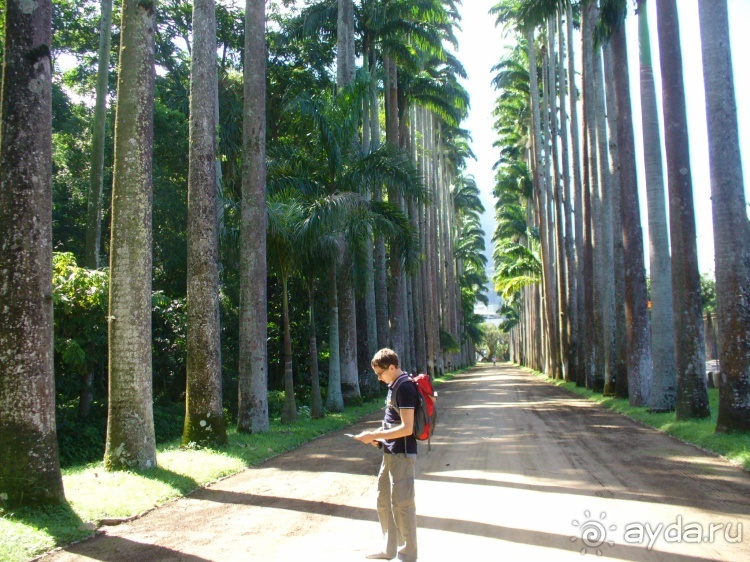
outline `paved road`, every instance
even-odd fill
[[[603,409],[512,367],[479,367],[439,387],[440,422],[431,454],[419,456],[417,491],[420,557],[421,562],[476,561],[550,561],[581,560],[581,551],[596,559],[688,562],[709,560],[750,561],[750,474],[722,460]],[[380,452],[336,433],[320,438],[296,450],[163,507],[132,523],[107,529],[107,534],[44,558],[45,562],[74,560],[293,561],[358,561],[378,546],[375,505],[375,480]],[[375,416],[359,423],[355,430],[377,424]]]

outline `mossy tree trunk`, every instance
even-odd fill
[[[137,0],[125,0],[123,4],[118,85],[118,99],[115,128],[115,147],[110,254],[109,331],[109,401],[107,434],[104,464],[107,469],[148,469],[156,466],[156,455],[152,403],[151,295],[152,265],[152,158],[153,140],[155,3],[147,3]]]
[[[0,150],[0,303],[0,380],[0,507],[64,501],[64,493],[59,463],[55,421],[55,386],[53,368],[52,240],[52,200],[51,67],[50,54],[52,5],[50,0],[40,0],[30,5],[22,0],[7,0],[2,93],[2,114]]]
[[[243,148],[243,166],[241,220],[240,329],[238,430],[251,433],[269,431],[269,420],[267,389],[267,338],[266,179],[265,145],[266,129],[266,71],[265,0],[247,0],[245,23]]]
[[[747,263],[749,236],[739,137],[727,8],[727,0],[700,1],[699,6],[711,173],[712,209],[715,242],[716,278],[720,349],[719,354],[721,373],[718,385],[720,392],[717,432],[746,431],[750,429],[750,293],[750,277]]]
[[[222,382],[220,341],[218,248],[216,146],[216,90],[217,76],[216,53],[216,21],[214,0],[195,0],[193,7],[193,42],[191,68],[189,168],[188,193],[187,350],[187,377],[186,414],[182,442],[204,445],[224,444],[227,440],[222,404]]]

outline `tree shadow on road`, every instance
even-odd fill
[[[422,515],[418,515],[418,528],[445,532],[466,534],[520,544],[550,548],[572,552],[581,552],[581,540],[573,541],[571,536],[532,530],[514,528],[472,521],[458,520]],[[213,502],[286,510],[331,517],[377,522],[376,510],[327,502],[285,497],[241,493],[221,490],[203,489],[194,497]],[[669,560],[671,562],[707,562],[712,559],[673,553],[662,553],[637,546],[616,544],[612,546],[604,545],[601,550],[608,549],[607,554],[622,560],[641,561]]]
[[[74,545],[66,548],[66,552],[73,554],[79,554],[89,559],[98,560],[104,562],[120,562],[127,560],[141,562],[169,561],[192,562],[207,562],[211,560],[161,546],[136,542],[117,536],[109,536],[103,535],[91,541]]]

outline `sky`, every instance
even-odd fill
[[[482,219],[482,225],[486,235],[487,253],[491,260],[491,236],[494,229],[493,166],[500,152],[492,146],[496,137],[492,127],[492,110],[497,93],[491,88],[492,66],[498,62],[511,39],[504,39],[502,29],[495,28],[494,18],[487,13],[498,0],[463,0],[461,30],[457,35],[459,42],[458,57],[468,72],[468,80],[462,81],[471,96],[471,108],[468,119],[461,125],[472,134],[472,148],[478,159],[468,162],[467,172],[476,178],[486,211]],[[699,265],[702,274],[714,271],[708,147],[698,13],[698,0],[677,0],[678,6],[688,118]],[[748,179],[750,172],[750,74],[744,71],[745,59],[750,52],[750,35],[746,31],[750,18],[750,0],[728,0],[732,52],[746,195],[750,186]],[[626,24],[638,171],[644,245],[648,249],[648,232],[642,138],[641,131],[637,20],[631,9]],[[648,3],[654,70],[661,123],[661,89],[655,4],[653,0]]]

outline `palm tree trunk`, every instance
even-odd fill
[[[568,62],[568,84],[570,95],[571,134],[570,134],[572,161],[571,165],[573,177],[575,207],[573,209],[574,214],[576,311],[577,321],[576,331],[577,335],[575,361],[575,381],[583,380],[585,367],[584,357],[585,353],[585,321],[583,267],[583,240],[584,236],[583,195],[583,185],[581,176],[580,131],[578,115],[578,90],[575,78],[576,74],[572,6],[568,2],[566,10],[566,28],[568,40],[567,46]]]
[[[592,227],[591,174],[590,142],[588,133],[590,126],[590,107],[586,106],[587,93],[590,89],[586,70],[586,64],[584,63],[583,89],[584,93],[583,144],[583,179],[581,204],[582,208],[582,228],[583,234],[581,242],[582,249],[580,255],[582,273],[581,282],[583,289],[583,297],[581,304],[584,313],[582,317],[583,325],[583,355],[582,359],[583,367],[579,372],[576,381],[577,386],[589,386],[593,378],[596,360],[594,338],[594,292],[593,269]]]
[[[414,334],[414,369],[418,372],[426,372],[426,359],[424,309],[422,290],[422,262],[416,269],[415,273],[409,277],[412,296],[412,306],[411,310]],[[414,106],[411,111],[411,122],[413,143],[411,152],[414,163],[424,176],[424,171],[421,165],[421,160],[417,143],[417,133],[420,129],[419,119],[420,109]],[[421,227],[420,213],[413,198],[408,204],[408,210],[410,222],[413,229],[417,233],[420,245],[420,254],[424,249],[424,245]]]
[[[350,404],[360,398],[360,392],[357,360],[356,321],[356,310],[352,271],[352,263],[351,258],[346,252],[338,271],[339,335],[340,346],[341,390],[343,399],[345,404]]]
[[[556,259],[556,270],[558,321],[558,336],[561,368],[558,374],[560,378],[566,377],[569,369],[568,359],[569,345],[567,284],[566,280],[567,270],[564,237],[564,226],[563,187],[561,183],[558,149],[559,131],[557,117],[557,90],[555,20],[551,17],[548,21],[547,45],[548,55],[547,61],[548,71],[548,78],[550,127],[552,148],[552,163],[554,174],[554,186],[555,220],[554,239]]]
[[[400,354],[404,354],[403,314],[404,316],[402,284],[403,269],[400,257],[392,253],[389,257],[390,281],[388,295],[388,306],[390,313],[390,343],[393,349]],[[386,70],[386,80],[385,84],[386,98],[386,141],[395,147],[399,146],[398,80],[398,75],[396,61],[389,57],[385,57],[384,63]],[[400,198],[393,192],[389,190],[388,197],[389,201],[400,209],[402,208]]]
[[[366,338],[362,350],[358,341],[358,354],[364,355],[367,360],[361,362],[359,369],[360,373],[360,379],[364,385],[363,391],[370,396],[376,391],[378,382],[370,366],[370,360],[378,350],[377,312],[374,267],[374,246],[370,229],[370,236],[366,245],[365,288],[364,301],[362,309],[364,317],[360,319],[359,309],[357,309],[357,325],[361,322],[364,328]]]
[[[251,433],[269,431],[269,419],[267,391],[267,303],[266,218],[266,166],[265,159],[266,113],[265,108],[266,86],[265,0],[246,0],[245,34],[244,90],[242,203],[241,207],[240,330],[238,430]]]
[[[382,235],[376,235],[374,247],[374,272],[375,294],[378,348],[384,348],[388,346],[390,338],[389,322],[388,297],[387,264],[385,242]],[[376,187],[374,197],[375,201],[383,201],[381,187]]]
[[[567,88],[575,89],[575,83],[566,80],[564,64],[566,46],[565,41],[565,33],[562,22],[562,10],[558,10],[558,29],[560,46],[558,52],[558,74],[560,83],[559,92],[560,99],[562,168],[564,191],[563,198],[564,214],[566,271],[565,284],[567,307],[568,354],[565,360],[567,365],[564,376],[567,382],[574,381],[578,366],[577,358],[578,350],[578,313],[577,290],[577,272],[575,248],[573,208],[571,202],[572,191],[570,170],[571,166],[570,157],[567,106]]]
[[[364,314],[363,323],[366,328],[366,346],[362,352],[367,358],[366,372],[362,372],[362,376],[371,380],[371,384],[365,385],[374,390],[377,385],[377,381],[369,365],[369,359],[372,358],[378,349],[378,335],[377,316],[376,293],[375,283],[374,244],[372,229],[368,227],[368,238],[365,249],[366,253],[365,258],[365,293],[363,297],[364,301]]]
[[[337,45],[337,84],[340,89],[353,81],[355,73],[354,28],[354,9],[352,0],[338,0]]]
[[[3,459],[0,465],[0,489],[3,493],[2,507],[65,501],[59,461],[55,419],[55,384],[53,368],[52,240],[52,142],[51,63],[50,58],[52,2],[44,0],[29,5],[19,0],[8,0],[5,5],[5,25],[0,148],[0,299],[0,396],[0,447]]]
[[[294,423],[297,419],[297,413],[294,392],[293,365],[289,315],[288,296],[288,290],[287,275],[282,273],[283,330],[284,346],[284,377],[285,397],[284,406],[282,411],[281,422],[285,424]]]
[[[332,412],[343,412],[344,406],[341,384],[340,355],[339,324],[339,316],[336,265],[334,262],[329,269],[329,366],[328,387],[326,405],[327,409]]]
[[[339,270],[338,286],[339,318],[340,323],[339,327],[341,372],[341,389],[344,402],[348,403],[360,397],[359,380],[357,363],[356,310],[352,271],[352,264],[347,247],[345,248],[343,261]],[[355,73],[354,28],[354,12],[352,0],[338,0],[337,53],[337,85],[340,90],[353,81]]]
[[[362,103],[363,112],[362,117],[362,146],[364,154],[369,154],[371,150],[371,145],[372,139],[370,111],[371,103],[371,99],[368,91],[368,95],[364,96]],[[363,71],[370,73],[370,66],[369,47],[366,38],[363,38]]]
[[[643,140],[645,163],[649,239],[651,315],[651,341],[653,365],[653,381],[649,403],[650,409],[654,411],[674,411],[676,398],[676,380],[674,322],[672,294],[671,265],[661,149],[662,145],[652,64],[647,0],[640,0],[638,5],[639,29],[640,77]]]
[[[438,347],[437,366],[440,377],[445,371],[445,350],[442,344],[442,333],[444,329],[446,317],[445,300],[446,291],[443,265],[444,261],[445,251],[442,241],[441,231],[442,227],[442,208],[440,196],[444,183],[442,123],[433,115],[433,124],[435,131],[435,147],[434,164],[435,176],[434,180],[435,190],[435,204],[432,208],[434,219],[434,229],[432,234],[435,252],[434,272],[436,289],[434,293],[435,298],[436,322],[436,335]]]
[[[610,387],[605,389],[605,393],[617,395],[617,386],[620,380],[627,378],[627,357],[625,307],[625,291],[624,280],[621,274],[624,270],[624,256],[621,206],[622,188],[620,171],[621,167],[617,134],[616,107],[616,95],[614,87],[614,68],[611,43],[607,43],[603,49],[606,92],[607,120],[611,172],[612,243],[613,249],[613,291],[614,301],[612,309],[613,315],[613,330],[612,371],[610,380],[614,382]]]
[[[186,410],[182,443],[223,444],[227,441],[223,412],[219,304],[218,234],[216,203],[217,194],[216,153],[216,90],[217,78],[216,55],[216,24],[214,0],[195,0],[193,12],[193,49],[191,63],[190,128],[188,195],[187,347],[187,377]]]
[[[109,395],[107,437],[104,464],[107,469],[148,469],[156,466],[156,455],[152,405],[151,318],[152,224],[151,220],[154,81],[154,5],[127,0],[123,4],[115,143],[115,152],[110,253],[109,328]]]
[[[106,105],[108,90],[108,77],[111,36],[112,0],[101,0],[101,7],[100,31],[98,57],[98,65],[95,108],[92,132],[92,144],[90,178],[87,208],[87,221],[85,259],[86,268],[98,269],[100,265],[100,258],[103,180],[106,121]]]
[[[375,242],[370,228],[366,246],[365,267],[365,287],[363,315],[357,314],[357,320],[366,328],[366,347],[360,349],[358,344],[358,353],[365,356],[367,360],[362,362],[360,369],[360,375],[365,384],[366,394],[373,394],[377,387],[377,381],[370,367],[370,360],[378,350],[378,334],[375,277],[375,251],[374,247]],[[371,96],[367,95],[364,101],[363,130],[363,150],[366,155],[374,148],[376,144],[373,138],[373,128],[371,124],[371,112],[377,108],[372,102]],[[368,47],[363,56],[363,63],[366,70],[370,70],[370,53]]]
[[[527,32],[530,86],[533,120],[534,171],[536,188],[538,192],[537,207],[542,245],[543,269],[543,279],[545,310],[545,317],[547,325],[547,339],[550,345],[549,364],[546,370],[549,377],[557,378],[559,368],[557,339],[555,331],[556,297],[553,268],[552,248],[550,243],[549,224],[547,207],[548,203],[548,183],[542,175],[540,168],[544,163],[542,156],[542,147],[541,120],[542,110],[540,106],[535,45],[534,30],[530,28]]]
[[[587,279],[591,284],[586,304],[588,315],[588,358],[586,372],[586,387],[601,392],[604,385],[604,350],[602,316],[603,309],[602,304],[601,253],[602,237],[599,190],[600,174],[598,156],[599,151],[597,121],[598,116],[597,97],[596,64],[599,59],[595,54],[593,35],[594,26],[597,19],[598,9],[594,1],[588,0],[582,12],[582,28],[584,79],[584,134],[586,138],[587,172],[586,198],[587,244],[591,262],[588,271]]]
[[[705,352],[703,336],[702,311],[699,270],[698,266],[690,158],[679,27],[675,0],[657,0],[657,18],[662,79],[664,117],[666,126],[665,136],[669,198],[670,236],[672,251],[672,275],[677,378],[677,419],[704,418],[710,415],[705,375]]]
[[[641,406],[647,404],[653,373],[649,332],[648,301],[645,273],[643,242],[639,206],[629,79],[627,49],[624,26],[619,26],[611,36],[616,100],[617,130],[621,169],[621,213],[623,229],[623,241],[624,261],[627,362],[627,390],[631,405]],[[617,396],[624,397],[624,381],[618,381]]]
[[[747,298],[750,293],[750,275],[747,262],[749,238],[740,148],[726,0],[720,0],[709,3],[699,0],[699,7],[709,143],[716,270],[716,292],[719,311],[720,361],[719,406],[716,432],[747,431],[750,427],[750,308]]]
[[[610,166],[608,156],[608,149],[604,84],[602,69],[602,48],[594,45],[593,56],[593,98],[596,133],[595,134],[596,144],[591,146],[595,154],[598,178],[593,209],[595,228],[593,239],[595,246],[594,262],[595,272],[595,318],[597,366],[593,388],[598,392],[603,392],[609,381],[611,389],[614,364],[613,344],[615,335],[614,322],[614,298],[611,187]],[[595,25],[599,17],[599,10],[593,2],[591,24]]]
[[[315,324],[315,300],[314,281],[310,281],[308,286],[309,302],[309,340],[310,362],[311,384],[311,397],[310,414],[312,419],[323,418],[325,414],[322,401],[319,374],[319,369],[317,343]]]

